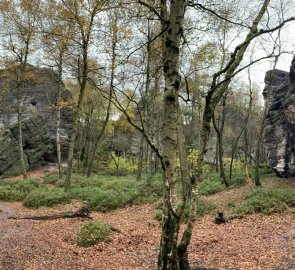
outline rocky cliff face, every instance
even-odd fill
[[[266,72],[265,83],[264,96],[269,102],[269,109],[266,120],[265,139],[265,144],[270,164],[278,176],[283,177],[291,177],[295,176],[295,56],[291,66],[290,73],[278,70],[274,70]]]
[[[40,163],[41,158],[50,161],[54,161],[56,156],[55,150],[56,128],[56,115],[55,107],[58,97],[58,79],[55,73],[47,69],[29,66],[30,76],[34,78],[26,82],[24,88],[20,90],[20,97],[22,101],[22,118],[23,144],[27,169]],[[10,82],[9,73],[5,70],[0,70],[0,178],[21,174],[18,152],[17,104],[18,98],[18,92],[14,91],[13,87],[15,83],[13,75],[11,79],[14,82]],[[61,115],[61,128],[62,148],[64,153],[66,153],[68,139],[71,128],[71,111],[68,109],[63,109]],[[63,87],[62,94],[63,101],[71,101],[71,94]]]

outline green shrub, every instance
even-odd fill
[[[56,184],[56,183],[59,179],[58,173],[54,172],[50,172],[46,174],[45,174],[43,178],[43,183],[48,184],[52,184],[52,185]]]
[[[33,179],[11,179],[9,180],[4,180],[0,181],[0,200],[9,201],[21,201],[25,198],[28,193],[36,189],[40,186],[40,184],[37,180]]]
[[[134,177],[126,177],[122,178],[112,177],[106,177],[101,176],[97,177],[85,178],[74,184],[70,193],[70,197],[73,199],[79,199],[87,201],[92,209],[103,211],[108,211],[128,205],[138,204],[148,202],[152,202],[159,198],[162,193],[162,189],[158,182],[152,182],[148,184],[143,182],[136,181]]]
[[[288,207],[295,207],[295,190],[274,189],[274,190],[265,191],[263,190],[256,190],[250,194],[240,206],[236,208],[236,213],[242,215],[250,214],[255,213],[261,213],[266,214],[279,213],[285,211]]]
[[[199,188],[199,194],[202,195],[211,195],[220,192],[224,190],[224,186],[221,182],[220,177],[218,180],[214,179],[207,179],[201,182]]]
[[[261,175],[265,175],[273,173],[273,169],[272,168],[268,166],[264,166],[264,167],[259,168],[259,174]]]
[[[137,166],[136,162],[132,162],[132,160],[123,157],[114,157],[111,161],[108,166],[108,173],[112,175],[126,175],[131,173],[135,173],[137,170]],[[115,160],[113,159],[115,158]],[[117,166],[118,164],[118,168]]]
[[[88,178],[83,178],[79,180],[81,181],[77,181],[76,185],[80,187],[101,187],[103,185],[104,181],[98,177],[90,177]]]
[[[272,196],[283,202],[286,203],[287,206],[291,207],[295,207],[295,190],[293,189],[274,189],[267,192]]]
[[[243,175],[236,175],[238,176],[233,175],[231,179],[227,180],[229,181],[229,187],[232,188],[237,188],[242,186],[246,184],[246,177]]]
[[[116,190],[97,190],[92,196],[89,200],[89,206],[93,209],[101,211],[106,211],[111,210],[135,203],[137,197],[141,194],[135,190],[131,190],[126,193],[122,193]]]
[[[55,188],[56,189],[38,189],[33,191],[27,195],[23,202],[24,206],[33,208],[37,208],[43,206],[48,206],[46,207],[57,205],[57,204],[66,203],[70,202],[70,198],[69,194],[65,193],[63,189],[59,189]]]
[[[80,199],[86,201],[90,201],[93,196],[98,192],[100,192],[100,190],[99,188],[91,187],[82,187],[76,186],[71,189],[70,195],[72,199]]]
[[[78,232],[77,237],[77,242],[79,246],[84,247],[89,247],[96,244],[101,241],[102,241],[106,242],[110,240],[111,226],[107,223],[104,221],[90,221],[82,227],[81,228]]]
[[[0,200],[5,201],[21,201],[26,197],[26,193],[23,192],[19,190],[11,189],[10,187],[0,186]]]
[[[217,208],[216,204],[213,202],[209,200],[203,200],[199,199],[197,205],[197,216],[201,216],[201,217],[207,214],[209,214],[216,210]]]

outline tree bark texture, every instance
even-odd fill
[[[185,0],[171,1],[168,28],[167,26],[163,48],[163,68],[165,80],[164,99],[163,139],[163,159],[165,167],[163,174],[163,210],[162,231],[159,256],[158,261],[158,269],[165,270],[174,270],[178,269],[177,243],[180,221],[176,207],[176,192],[175,188],[176,180],[176,171],[175,169],[177,145],[178,119],[178,94],[181,78],[179,74],[180,43],[182,30],[182,26],[185,9]],[[163,7],[167,12],[167,6]]]

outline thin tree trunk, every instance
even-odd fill
[[[222,183],[227,187],[229,187],[229,183],[228,183],[224,169],[223,158],[223,134],[225,122],[225,112],[226,100],[226,96],[223,97],[222,107],[221,120],[221,124],[219,128],[216,122],[215,116],[213,113],[213,125],[217,135],[218,143],[218,154],[219,168],[220,176],[222,180]]]
[[[93,164],[95,156],[99,147],[100,142],[104,134],[107,127],[108,122],[109,122],[111,106],[114,88],[115,71],[116,65],[116,52],[118,40],[118,31],[116,27],[112,27],[117,23],[117,14],[115,14],[114,21],[113,21],[111,26],[112,32],[112,55],[111,66],[110,85],[109,90],[108,103],[105,120],[104,120],[102,128],[97,138],[93,147],[93,150],[90,156],[89,162],[88,163],[88,167],[86,172],[86,176],[90,177],[91,173]]]
[[[248,158],[247,154],[248,150],[248,142],[247,127],[244,132],[245,149],[244,158],[244,171],[246,179],[247,184],[252,192],[253,190],[254,189],[252,180],[249,174],[248,167]]]
[[[59,55],[58,72],[58,95],[57,102],[56,121],[56,147],[57,153],[58,171],[59,179],[62,179],[63,174],[62,167],[62,162],[61,143],[60,133],[61,131],[61,107],[60,107],[62,87],[62,74],[63,70],[62,66],[63,62],[63,52],[61,51]]]
[[[26,179],[27,177],[27,171],[25,162],[24,157],[23,142],[22,125],[22,110],[21,106],[22,106],[21,98],[19,96],[19,92],[18,94],[18,119],[18,142],[19,154],[21,166],[22,171],[23,179]]]
[[[177,136],[178,142],[178,148],[180,164],[180,169],[182,182],[182,186],[183,200],[185,201],[190,198],[190,179],[188,161],[188,155],[187,153],[185,139],[183,127],[183,123],[181,111],[180,107],[177,109],[179,110],[178,123],[178,133],[177,131],[178,138]]]
[[[141,135],[140,140],[139,154],[138,159],[137,176],[136,178],[138,180],[136,181],[140,181],[142,177],[143,160],[143,155],[144,143],[144,139],[143,135]]]
[[[61,118],[61,112],[59,106],[58,106],[56,114],[57,119],[56,122],[56,143],[57,155],[58,171],[59,179],[62,179],[63,174],[62,169],[62,163],[61,146],[60,134]]]
[[[83,45],[83,66],[82,77],[81,81],[79,94],[77,106],[75,111],[74,112],[73,122],[72,127],[72,132],[70,138],[69,145],[68,158],[67,167],[68,165],[67,172],[65,182],[65,192],[69,192],[71,188],[71,180],[72,170],[74,158],[75,143],[77,135],[80,116],[80,112],[82,107],[82,103],[84,96],[85,91],[88,77],[88,54],[87,50],[88,48],[88,44]]]

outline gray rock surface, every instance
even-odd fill
[[[41,159],[53,162],[56,161],[56,115],[55,106],[58,96],[58,78],[56,74],[48,69],[29,66],[28,69],[34,78],[31,82],[27,82],[24,90],[23,88],[21,93],[22,105],[22,116],[23,145],[27,169],[40,163]],[[0,178],[21,174],[18,150],[17,105],[17,92],[13,91],[13,83],[7,83],[7,70],[0,70]],[[63,109],[61,116],[61,128],[62,150],[65,155],[67,151],[68,138],[71,130],[71,122],[72,114],[70,109]],[[71,101],[71,94],[63,86],[62,97],[64,101]]]
[[[267,152],[270,165],[279,177],[291,177],[295,176],[295,63],[294,58],[290,69],[290,73],[278,70],[274,70],[266,72],[264,95],[265,99],[269,98],[269,109],[266,120],[265,139],[265,145]]]

